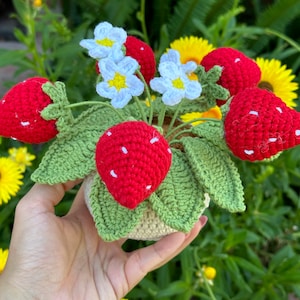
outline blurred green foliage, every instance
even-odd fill
[[[193,35],[204,37],[216,46],[232,46],[252,57],[278,58],[298,75],[300,67],[300,37],[299,33],[300,11],[300,2],[296,0],[254,0],[250,1],[224,0],[140,0],[120,0],[53,1],[41,8],[33,8],[29,0],[14,0],[15,16],[21,26],[14,31],[16,39],[24,45],[24,50],[9,51],[0,48],[0,68],[10,64],[17,67],[16,75],[25,71],[35,75],[46,76],[52,80],[61,80],[65,82],[70,100],[74,102],[95,97],[94,84],[96,78],[93,60],[87,59],[78,43],[81,39],[92,35],[94,26],[101,21],[108,21],[114,25],[123,27],[130,33],[138,36],[150,44],[158,58],[172,41],[182,36]],[[192,244],[168,264],[149,274],[126,298],[131,299],[181,299],[229,299],[233,300],[288,299],[289,293],[300,297],[300,147],[282,153],[275,161],[259,163],[237,162],[245,189],[246,212],[239,214],[231,214],[213,205],[205,213],[209,218],[208,224]],[[27,169],[23,186],[17,197],[13,198],[9,203],[0,207],[0,247],[4,248],[8,247],[11,233],[15,206],[32,184],[29,178],[31,172],[38,164],[48,144],[37,146],[28,146],[30,151],[36,154],[37,158],[32,167]],[[204,264],[216,268],[217,274],[212,286],[200,274]],[[70,205],[75,191],[71,191],[57,208],[57,215],[65,214]],[[0,146],[0,154],[6,157],[8,148],[22,145],[14,140],[2,139]],[[146,242],[128,241],[124,247],[128,250],[147,244]],[[7,83],[8,87],[15,83],[13,79]],[[55,13],[57,5],[62,9]],[[299,75],[295,80],[300,83]]]

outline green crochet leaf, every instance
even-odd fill
[[[133,210],[128,209],[122,206],[117,202],[113,198],[102,181],[97,174],[96,174],[93,180],[89,197],[89,203],[91,210],[91,212],[95,222],[95,225],[100,236],[106,241],[113,241],[122,238],[126,237],[137,225],[140,221],[147,207],[147,201],[145,201],[140,204]]]
[[[198,182],[209,195],[213,201],[221,207],[231,212],[239,212],[245,210],[243,195],[243,188],[237,168],[231,159],[228,153],[215,146],[212,142],[206,139],[187,137],[183,137],[181,140],[187,158],[189,162],[190,167],[193,171],[194,175]]]
[[[222,72],[222,68],[219,66],[215,66],[206,72],[205,71],[204,67],[200,65],[197,69],[196,73],[198,77],[200,83],[201,82],[203,88],[202,92],[202,96],[205,97],[205,101],[207,102],[209,108],[210,107],[215,106],[218,99],[227,100],[230,95],[229,91],[217,83],[220,77]]]
[[[207,121],[195,126],[191,127],[191,132],[199,137],[205,138],[211,142],[216,146],[226,151],[228,149],[225,141],[224,136],[223,122],[219,121],[215,122],[216,121]]]
[[[112,110],[106,107],[97,106],[93,106],[74,120],[74,124],[65,131],[61,133],[51,145],[43,157],[39,166],[34,172],[31,177],[33,181],[41,183],[54,184],[86,177],[90,172],[95,170],[94,156],[96,144],[103,132],[107,129],[120,121],[120,120]]]
[[[52,99],[53,103],[49,105],[41,111],[41,116],[46,120],[56,120],[56,126],[59,132],[62,132],[68,129],[73,123],[74,119],[71,110],[68,106],[70,104],[68,100],[64,83],[58,81],[54,83],[48,82],[43,84],[42,88],[45,93]]]
[[[191,230],[194,225],[198,220],[204,209],[209,205],[205,199],[204,191],[201,185],[199,185],[197,179],[195,178],[184,153],[177,149],[172,149],[173,156],[171,167],[165,179],[156,191],[149,199],[152,205],[152,208],[163,222],[169,226],[179,231],[187,232]]]

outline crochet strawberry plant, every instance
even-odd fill
[[[95,28],[95,39],[83,39],[80,43],[98,63],[101,71],[97,79],[96,90],[99,100],[69,104],[62,82],[43,83],[40,91],[48,100],[40,114],[45,122],[51,120],[57,130],[56,135],[38,167],[31,176],[34,182],[54,184],[82,178],[86,201],[100,236],[107,241],[128,238],[147,240],[155,240],[174,231],[189,232],[211,201],[232,213],[245,211],[242,181],[232,156],[251,161],[262,160],[276,157],[282,151],[299,144],[300,131],[298,113],[286,107],[284,103],[272,93],[255,87],[260,79],[260,70],[254,61],[235,49],[229,48],[219,48],[207,54],[199,65],[192,61],[182,64],[178,51],[170,49],[160,57],[157,71],[159,75],[153,78],[154,54],[150,47],[134,37],[128,37],[125,31],[104,21]],[[180,116],[197,112],[202,113],[214,108],[220,99],[227,103],[221,107],[222,119],[197,117],[188,122],[182,122]],[[71,108],[80,106],[86,107],[78,117],[72,117]]]

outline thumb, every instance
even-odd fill
[[[64,198],[65,192],[69,190],[81,181],[70,181],[70,182],[52,185],[42,184],[34,184],[30,190],[20,201],[17,206],[16,211],[17,215],[20,211],[24,212],[28,212],[30,216],[34,213],[43,213],[50,212],[54,213],[54,207]]]

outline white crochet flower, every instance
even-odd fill
[[[178,63],[175,55],[167,57],[160,62],[158,70],[161,76],[155,78],[150,81],[150,86],[153,90],[158,92],[162,94],[162,100],[166,105],[173,106],[177,104],[184,98],[191,100],[198,98],[201,94],[202,90],[202,86],[198,81],[194,80],[190,80],[186,74],[182,64]]]
[[[124,57],[124,53],[122,49],[122,46],[125,42],[127,38],[127,34],[125,30],[121,28],[117,27],[113,27],[110,23],[106,22],[101,22],[95,27],[94,32],[94,39],[84,39],[80,41],[80,46],[84,47],[84,48],[88,49],[88,54],[93,58],[98,60],[109,57],[115,61],[119,61]]]
[[[122,60],[117,63],[115,63],[112,59],[108,58],[100,60],[99,64],[103,81],[97,84],[96,89],[97,93],[101,96],[112,100],[111,103],[113,107],[118,108],[123,108],[131,100],[132,96],[138,96],[142,94],[144,90],[144,85],[142,81],[135,75],[135,73],[139,66],[137,61],[129,56],[125,56]]]

